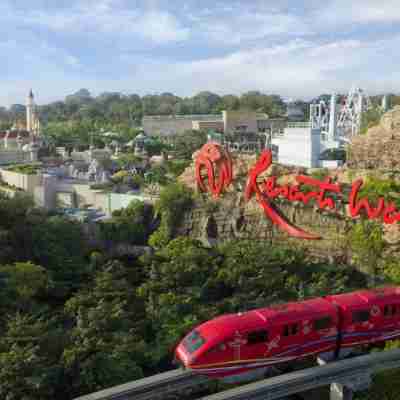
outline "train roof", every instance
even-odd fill
[[[334,295],[297,302],[293,302],[274,305],[241,313],[231,314],[227,314],[208,321],[200,325],[197,329],[211,340],[215,340],[222,339],[237,331],[243,332],[265,327],[267,330],[270,325],[281,325],[308,319],[314,319],[330,315],[336,315],[336,304],[343,308],[356,308],[372,304],[400,303],[400,287],[385,287],[369,290],[362,290],[346,294]]]
[[[221,338],[236,331],[247,331],[264,327],[268,328],[271,324],[283,324],[297,321],[309,318],[315,318],[321,316],[321,312],[327,314],[336,312],[335,307],[328,301],[322,298],[311,299],[311,300],[274,305],[265,308],[253,310],[247,312],[234,314],[229,314],[221,316],[206,322],[198,328],[201,332],[208,336],[217,337]]]
[[[369,290],[362,290],[350,293],[328,296],[325,297],[327,300],[344,308],[354,308],[367,305],[374,304],[384,304],[392,302],[400,302],[400,287],[383,287]]]
[[[257,313],[265,322],[277,324],[301,320],[309,318],[314,318],[321,315],[321,313],[326,313],[335,312],[334,306],[328,301],[322,298],[317,298],[299,302],[292,302],[283,304],[273,305],[269,307],[253,311]]]
[[[208,321],[199,326],[197,329],[206,334],[215,337],[223,337],[227,334],[249,328],[255,327],[259,327],[262,321],[258,315],[253,310],[248,312],[239,313],[233,314],[226,314]]]

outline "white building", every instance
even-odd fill
[[[289,123],[287,128],[285,128],[284,133],[281,137],[276,137],[272,139],[272,144],[278,147],[278,162],[282,164],[309,167],[317,167],[319,163],[319,157],[321,145],[321,132],[319,128],[312,128],[310,123],[306,122],[300,123]]]

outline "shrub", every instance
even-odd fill
[[[192,205],[193,199],[193,195],[192,191],[182,184],[176,183],[167,186],[161,191],[159,200],[156,202],[155,207],[156,212],[161,218],[161,223],[157,231],[152,234],[149,241],[149,244],[154,247],[159,248],[167,244],[171,240],[175,233],[176,227],[184,212]]]

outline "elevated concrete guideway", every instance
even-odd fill
[[[400,368],[400,349],[390,351],[375,353],[344,360],[333,362],[328,364],[278,376],[249,384],[213,395],[202,398],[198,400],[269,400],[282,399],[287,396],[303,392],[320,387],[331,385],[330,400],[351,400],[353,392],[367,389],[371,382],[371,377],[376,373],[391,369]]]
[[[93,393],[76,398],[73,400],[160,400],[164,399],[167,394],[176,393],[187,390],[191,388],[200,386],[205,383],[209,382],[209,379],[203,376],[194,375],[191,371],[180,369],[173,370],[130,382]]]
[[[287,396],[317,388],[330,385],[331,389],[330,400],[351,400],[354,392],[368,388],[370,384],[372,375],[387,370],[400,368],[400,349],[381,352],[339,361],[278,376],[242,386],[199,399],[200,400],[268,400],[283,399]],[[77,400],[150,400],[163,399],[167,393],[181,393],[189,389],[203,385],[209,381],[206,377],[195,375],[189,371],[178,369],[107,389],[74,399]]]

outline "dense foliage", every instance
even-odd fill
[[[313,262],[305,252],[292,246],[273,246],[263,241],[231,241],[213,248],[206,248],[199,242],[186,237],[176,237],[176,227],[186,207],[190,206],[193,194],[183,186],[172,184],[164,189],[154,209],[139,202],[134,202],[126,209],[115,212],[111,220],[98,226],[97,236],[94,241],[87,226],[35,209],[27,197],[0,198],[0,397],[9,400],[47,400],[54,399],[69,400],[73,397],[171,368],[172,351],[177,341],[196,324],[223,313],[242,311],[275,303],[352,290],[367,286],[365,276],[350,267]],[[143,256],[112,256],[110,251],[121,243],[138,247],[150,243],[154,249],[142,252]],[[386,271],[393,279],[398,278],[398,265],[395,259]]]
[[[101,145],[102,142],[98,134],[101,129],[118,133],[117,137],[112,139],[128,141],[135,137],[144,115],[201,114],[219,113],[223,110],[230,110],[247,109],[266,113],[271,116],[283,115],[286,111],[285,106],[280,96],[264,94],[258,91],[250,91],[239,96],[233,95],[220,96],[211,92],[203,91],[191,97],[182,98],[169,93],[140,96],[136,94],[126,95],[116,92],[103,93],[96,97],[91,96],[88,90],[82,89],[66,97],[64,101],[59,101],[38,107],[45,135],[58,145],[75,146],[86,146],[92,142],[96,145]],[[25,106],[17,104],[7,109],[0,107],[0,129],[10,128],[15,120],[25,121]]]

